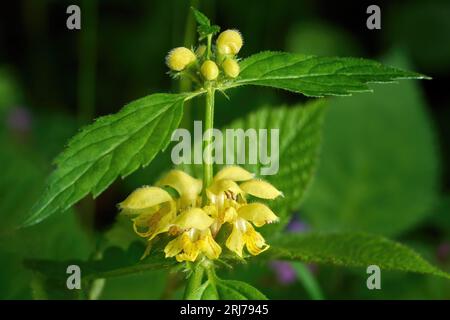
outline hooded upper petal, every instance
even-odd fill
[[[171,170],[162,178],[157,182],[157,185],[162,186],[166,185],[171,187],[175,189],[181,196],[196,196],[201,193],[202,185],[202,181],[198,179],[192,177],[186,173],[180,170]]]
[[[162,189],[157,187],[146,186],[137,189],[130,194],[123,202],[119,203],[119,207],[124,213],[129,214],[136,214],[140,213],[144,210],[155,206],[163,203],[173,201],[173,200],[169,193]]]
[[[229,166],[224,168],[217,173],[214,178],[215,181],[220,180],[244,181],[252,179],[254,176],[253,174],[238,166]]]
[[[211,193],[215,195],[219,195],[225,192],[231,192],[234,194],[238,194],[242,193],[242,191],[238,184],[232,180],[222,179],[224,180],[215,180],[207,190]]]
[[[251,180],[247,181],[240,184],[240,188],[245,192],[253,196],[264,199],[274,199],[283,194],[277,189],[269,183],[265,181],[256,179]]]
[[[203,230],[209,227],[214,221],[205,211],[199,208],[192,208],[185,211],[175,218],[172,224],[181,229],[189,229],[194,228],[199,230]]]
[[[263,204],[259,203],[252,203],[241,206],[238,210],[238,215],[242,218],[253,223],[255,226],[260,227],[267,223],[271,223],[277,221],[278,217],[274,214],[270,208]]]

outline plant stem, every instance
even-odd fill
[[[204,273],[205,270],[201,264],[195,264],[193,268],[191,274],[188,279],[183,297],[185,300],[189,298],[195,290],[201,286]]]
[[[212,38],[212,34],[209,34],[207,37],[207,59],[210,59],[211,53],[211,48]]]
[[[210,185],[213,177],[213,170],[212,151],[210,145],[212,142],[213,135],[212,134],[214,115],[214,98],[215,90],[213,87],[209,86],[206,93],[205,114],[204,128],[206,135],[203,144],[203,191]],[[205,200],[205,191],[204,193],[204,202]]]
[[[296,272],[298,278],[311,298],[311,299],[316,300],[323,300],[324,296],[320,287],[316,279],[311,273],[305,264],[298,262],[293,262],[292,265]]]

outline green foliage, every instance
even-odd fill
[[[331,231],[356,230],[391,235],[395,235],[410,228],[419,222],[431,211],[438,194],[439,159],[433,130],[419,86],[411,81],[395,85],[383,87],[377,84],[375,93],[348,98],[337,99],[332,101],[325,118],[323,146],[316,176],[305,201],[304,215],[314,228]],[[390,62],[399,65],[404,64],[404,59],[398,57]]]
[[[195,94],[154,94],[135,101],[127,105],[118,113],[100,118],[93,124],[86,127],[70,141],[67,148],[56,160],[57,168],[50,177],[47,183],[48,187],[44,194],[36,205],[32,213],[24,223],[24,225],[31,225],[39,222],[58,210],[65,210],[91,192],[95,198],[119,176],[123,178],[137,169],[150,163],[157,153],[166,147],[170,139],[173,130],[177,128],[182,115],[182,107],[185,100],[191,98]]]
[[[433,266],[412,250],[407,247],[379,236],[372,235],[361,233],[311,233],[307,234],[296,234],[280,235],[271,239],[271,249],[262,255],[269,258],[292,260],[301,260],[299,261],[353,267],[366,267],[370,265],[378,265],[381,269],[390,270],[395,270],[428,274],[444,277],[450,279],[450,275],[440,270]]]
[[[187,297],[192,300],[218,300],[216,299],[225,300],[267,300],[267,297],[258,290],[252,286],[247,283],[241,281],[233,280],[228,280],[220,279],[216,277],[216,278],[212,280],[210,279],[203,283],[191,296]]]
[[[160,251],[155,251],[144,259],[140,260],[145,247],[139,242],[133,242],[126,251],[117,247],[110,247],[103,252],[103,257],[99,260],[91,260],[87,261],[79,260],[57,261],[53,260],[31,259],[25,261],[25,266],[30,269],[41,274],[48,278],[60,279],[62,280],[67,278],[66,269],[70,264],[78,265],[82,271],[82,280],[89,281],[101,278],[107,278],[121,276],[138,273],[148,270],[164,269],[173,266],[176,262],[172,259],[165,259],[164,254]]]
[[[349,95],[355,92],[364,92],[371,91],[367,84],[373,82],[391,82],[398,79],[424,79],[428,77],[420,74],[386,66],[371,60],[355,58],[343,58],[311,56],[281,52],[261,52],[245,59],[240,63],[241,71],[238,79],[225,86],[225,89],[246,85],[257,85],[274,87],[314,97],[320,97],[328,95]]]
[[[220,27],[216,25],[211,25],[209,18],[199,11],[192,7],[191,8],[191,9],[198,24],[197,30],[199,34],[199,39],[201,40],[209,36],[210,35],[214,35],[220,31]]]
[[[246,130],[250,128],[259,129],[279,129],[279,170],[277,174],[260,177],[271,183],[283,192],[284,196],[269,204],[281,218],[281,223],[273,226],[280,228],[289,221],[289,215],[299,207],[305,191],[309,185],[316,165],[321,138],[322,121],[326,105],[320,101],[315,101],[304,105],[300,104],[290,107],[283,107],[279,108],[267,107],[250,114],[245,118],[236,120],[227,127]],[[259,163],[254,165],[247,164],[243,165],[251,172],[259,174],[263,164]],[[270,139],[267,144],[270,146]]]
[[[298,279],[302,284],[305,289],[313,300],[323,300],[324,296],[320,287],[315,277],[304,263],[296,261],[291,263],[291,265],[295,271],[296,275]]]

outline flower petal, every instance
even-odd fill
[[[240,229],[236,226],[236,222],[233,226],[232,231],[227,240],[226,241],[226,247],[230,250],[234,252],[240,257],[242,258],[242,251],[245,243],[243,239],[243,234]]]
[[[270,208],[263,204],[259,203],[253,203],[241,206],[238,210],[238,215],[242,218],[253,223],[256,227],[260,227],[265,224],[274,222],[278,220],[278,217],[274,214]]]
[[[249,253],[253,255],[257,255],[267,250],[270,246],[266,244],[265,240],[261,234],[253,229],[253,227],[249,226],[246,232],[244,233],[243,238],[246,245],[246,247]]]
[[[151,214],[143,214],[133,219],[133,226],[135,233],[142,237],[146,237],[148,241],[152,240],[156,236],[161,233],[167,232],[171,226],[176,214],[175,208],[171,202],[169,207],[164,208],[155,213]],[[138,228],[147,228],[147,230],[142,232]]]
[[[157,186],[162,186],[166,185],[171,187],[175,189],[179,193],[181,197],[195,198],[201,193],[202,187],[202,181],[194,178],[184,172],[180,170],[171,170],[170,172],[157,182]]]
[[[223,220],[224,224],[226,222],[231,223],[235,222],[238,216],[236,209],[233,207],[229,207],[225,209],[223,215]]]
[[[221,247],[220,246],[213,238],[210,230],[208,229],[207,229],[198,241],[198,246],[201,251],[210,259],[217,259],[220,255],[222,251]]]
[[[222,180],[227,179],[225,180],[240,181],[244,181],[252,179],[254,176],[253,174],[238,166],[229,166],[224,168],[217,173],[214,178],[214,181]]]
[[[274,186],[267,182],[262,180],[253,179],[240,184],[240,188],[245,192],[253,196],[264,199],[275,199],[283,193],[274,187]]]
[[[240,194],[243,192],[242,191],[237,183],[231,180],[215,180],[207,190],[211,193],[215,195],[219,195],[223,193],[224,192],[231,192],[234,194]]]
[[[187,236],[184,232],[183,234],[179,236],[173,240],[168,243],[164,249],[166,259],[167,258],[174,257],[182,251],[183,251],[183,245],[186,240],[185,237]]]
[[[161,204],[161,203],[173,201],[172,197],[164,190],[160,188],[156,187],[145,186],[137,189],[130,194],[123,202],[119,203],[119,207],[124,213],[129,214],[139,214],[141,210],[145,209]]]
[[[192,208],[185,211],[175,218],[173,225],[174,225],[181,229],[189,229],[194,228],[199,230],[203,230],[209,227],[214,221],[205,211],[199,208]]]

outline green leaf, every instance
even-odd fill
[[[235,280],[227,280],[219,279],[216,283],[218,293],[220,300],[267,300],[267,297],[257,289],[247,283]]]
[[[241,129],[246,130],[251,128],[256,129],[279,129],[279,170],[276,175],[259,176],[268,181],[285,194],[269,204],[281,218],[281,223],[269,227],[279,228],[289,221],[288,216],[291,212],[299,207],[305,191],[309,185],[316,165],[321,138],[322,121],[325,108],[324,102],[318,100],[304,105],[298,104],[294,106],[277,108],[267,107],[250,114],[245,118],[234,121],[228,128]],[[267,166],[259,163],[254,165],[242,165],[250,171],[258,175],[261,173],[261,168]],[[270,141],[266,144],[270,147]],[[270,130],[267,135],[270,136]]]
[[[431,119],[427,111],[427,107],[417,82],[405,82],[392,86],[376,85],[376,93],[332,100],[324,121],[324,134],[321,155],[316,175],[304,203],[303,217],[315,228],[324,231],[360,231],[393,236],[410,229],[424,219],[436,203],[439,187],[439,153]],[[402,65],[406,62],[400,56],[389,60],[397,65]]]
[[[187,297],[188,300],[232,300],[267,300],[267,297],[254,287],[245,282],[234,280],[226,280],[218,278],[215,274],[210,274],[207,281],[206,281]]]
[[[193,7],[191,7],[191,9],[194,15],[195,19],[200,26],[209,26],[211,25],[210,20],[207,16],[195,8]]]
[[[274,259],[299,260],[305,262],[309,262],[342,266],[355,267],[366,267],[370,265],[376,265],[385,270],[394,270],[434,275],[444,277],[450,279],[450,275],[438,269],[430,264],[414,251],[407,247],[398,243],[389,240],[383,237],[361,233],[311,233],[307,234],[286,234],[277,236],[270,240],[271,248],[267,252],[261,255]]]
[[[175,265],[176,261],[173,259],[166,259],[161,251],[155,251],[141,261],[140,258],[145,249],[141,242],[135,242],[125,251],[117,247],[110,247],[105,251],[101,260],[96,260],[86,261],[78,260],[58,261],[43,259],[30,259],[23,261],[26,267],[48,278],[63,280],[67,278],[66,270],[69,265],[78,265],[81,270],[81,276],[84,281],[93,280],[101,278],[109,278],[144,272],[144,271],[149,270],[166,269]]]
[[[247,58],[240,63],[241,71],[238,79],[223,87],[225,89],[245,85],[252,85],[269,86],[303,94],[307,96],[320,97],[327,95],[349,95],[355,92],[364,92],[371,91],[367,84],[373,82],[391,82],[398,79],[423,79],[428,78],[423,75],[383,65],[377,62],[365,59],[353,58],[322,57],[280,52],[261,52]]]
[[[39,222],[59,210],[66,210],[89,193],[96,197],[108,187],[119,175],[123,178],[142,166],[148,165],[159,151],[164,149],[168,144],[173,130],[177,128],[182,115],[182,107],[185,100],[191,98],[196,94],[153,94],[130,103],[117,113],[99,118],[93,124],[86,127],[70,141],[67,148],[56,160],[57,168],[50,177],[47,183],[48,187],[23,225],[28,226]]]
[[[186,297],[186,300],[218,300],[219,298],[216,285],[212,282],[208,280],[199,287],[190,295]]]
[[[208,17],[193,7],[191,7],[191,9],[198,24],[197,30],[200,36],[200,40],[207,37],[209,35],[213,35],[219,32],[220,31],[220,27],[216,25],[211,25],[211,23]]]

